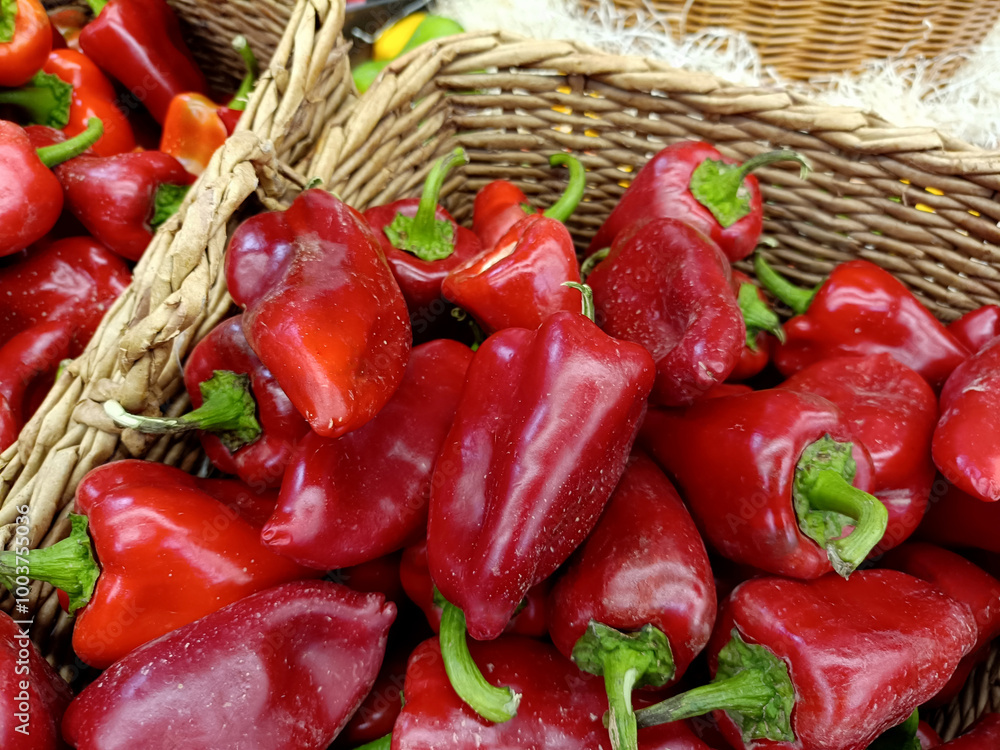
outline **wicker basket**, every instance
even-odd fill
[[[1000,18],[1000,0],[692,0],[616,0],[615,4],[622,9],[640,11],[652,9],[681,19],[678,29],[682,33],[690,33],[711,27],[725,27],[745,33],[758,49],[764,64],[771,66],[788,79],[803,80],[854,70],[871,60],[892,57],[907,58],[949,56],[932,71],[939,77],[947,77],[961,62],[960,55],[980,43]],[[600,0],[580,0],[585,9],[600,6]]]

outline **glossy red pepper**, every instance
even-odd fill
[[[656,384],[650,399],[655,403],[674,406],[692,403],[729,376],[738,363],[746,343],[746,329],[737,300],[731,289],[729,265],[717,246],[703,234],[676,219],[652,219],[619,232],[608,256],[588,276],[602,328],[612,336],[640,344],[652,354],[657,366]]]
[[[120,154],[108,157],[80,156],[59,166],[55,171],[64,192],[67,207],[96,239],[121,256],[130,260],[139,260],[152,238],[154,230],[176,212],[194,179],[172,156],[155,151]]]
[[[86,516],[74,516],[71,538],[45,549],[32,550],[28,556],[31,577],[47,581],[70,594],[70,610],[80,610],[73,633],[73,650],[85,663],[103,669],[145,643],[250,594],[286,581],[317,575],[268,551],[260,542],[257,520],[241,506],[219,500],[190,475],[166,465],[130,460],[103,465],[89,472],[77,489],[76,508]],[[267,503],[246,488],[244,504]],[[87,529],[93,538],[94,561]],[[11,559],[0,556],[8,566]]]
[[[920,750],[930,750],[941,745],[942,741],[940,737],[930,725],[923,721],[920,721],[918,727],[916,735]],[[1000,739],[1000,734],[997,738]]]
[[[441,339],[414,347],[398,390],[376,417],[360,428],[338,438],[324,438],[312,432],[302,442],[287,471],[275,512],[262,531],[262,540],[274,552],[311,567],[324,570],[355,565],[377,558],[424,538],[434,464],[452,422],[472,354],[468,347],[455,341]]]
[[[360,594],[328,581],[288,583],[251,595],[141,647],[106,670],[71,703],[63,722],[63,734],[78,750],[108,750],[112,748],[165,746],[230,750],[265,747],[271,750],[326,750],[371,689],[385,653],[388,630],[395,616],[395,607],[377,594]]]
[[[52,46],[52,35],[49,18],[40,0],[5,0],[0,7],[0,86],[15,87],[23,85],[41,68]]]
[[[677,681],[709,640],[716,615],[716,594],[709,560],[697,528],[673,486],[651,459],[640,454],[634,455],[592,533],[566,565],[549,596],[550,633],[557,648],[586,672],[603,676],[611,708],[611,743],[615,749],[637,747],[636,725],[632,707],[632,689],[644,687],[660,687]]]
[[[331,580],[348,586],[357,591],[368,593],[382,593],[387,600],[398,604],[405,601],[406,595],[401,582],[400,569],[402,550],[397,551],[358,565],[339,569],[331,574]]]
[[[29,635],[7,614],[0,611],[0,708],[3,718],[0,722],[0,745],[6,750],[61,750],[67,746],[61,740],[60,721],[72,697],[69,687],[41,655],[32,643]]]
[[[948,331],[970,352],[975,353],[1000,334],[1000,305],[986,305],[967,313],[947,326]]]
[[[934,463],[947,480],[972,496],[987,502],[1000,501],[1000,338],[996,338],[957,367],[942,390],[939,403],[941,416],[934,432],[932,448]]]
[[[649,410],[639,440],[673,479],[707,542],[725,557],[774,574],[809,579],[834,570],[845,576],[864,560],[886,531],[887,509],[869,493],[874,481],[873,462],[840,409],[821,397],[784,390],[769,390],[705,401],[682,410]],[[840,538],[850,526],[854,530]]]
[[[579,293],[564,282],[580,283],[580,274],[572,238],[564,224],[544,216],[532,215],[520,220],[497,243],[495,247],[480,254],[451,271],[442,284],[442,292],[445,297],[470,313],[487,333],[511,327],[535,329],[548,317],[558,311],[575,311],[579,309]]]
[[[1000,713],[986,713],[979,718],[974,725],[959,737],[939,746],[943,750],[992,750],[1000,746]]]
[[[715,398],[722,398],[727,396],[736,395],[752,392],[753,390],[750,386],[743,384],[726,382],[710,388],[702,397],[702,401]]]
[[[337,437],[360,427],[381,410],[401,382],[411,346],[411,331],[404,301],[376,237],[360,214],[325,191],[313,189],[300,194],[287,211],[262,213],[245,221],[233,234],[226,256],[226,280],[233,299],[246,309],[243,326],[249,344],[315,432],[325,437]]]
[[[899,280],[887,271],[867,260],[855,260],[837,266],[823,283],[813,289],[798,288],[782,277],[758,254],[754,260],[755,273],[762,285],[797,314],[784,325],[787,341],[775,350],[773,360],[781,373],[787,376],[818,360],[835,356],[886,353],[919,373],[937,391],[951,373],[970,353]]]
[[[834,403],[843,413],[858,440],[867,448],[873,462],[875,474],[872,492],[885,506],[888,512],[888,527],[876,550],[884,551],[901,543],[913,533],[923,517],[936,473],[930,454],[931,439],[937,419],[937,400],[930,386],[914,371],[885,353],[864,357],[836,357],[818,361],[795,374],[778,387],[820,396]]]
[[[0,256],[11,255],[38,241],[53,228],[61,213],[63,205],[63,193],[59,181],[51,171],[50,167],[80,154],[100,136],[102,125],[95,117],[85,133],[64,142],[36,149],[23,129],[10,122],[0,120],[0,183],[6,187],[0,197]]]
[[[974,548],[1000,554],[1000,534],[995,533],[1000,526],[1000,503],[986,503],[963,492],[939,476],[935,482],[927,512],[915,535],[919,539],[944,546],[956,548]]]
[[[762,200],[757,180],[750,172],[759,167],[776,162],[794,160],[805,163],[798,154],[788,151],[771,152],[757,156],[740,165],[722,154],[713,146],[704,142],[682,141],[662,149],[639,171],[591,242],[587,255],[612,245],[620,233],[646,221],[663,218],[677,219],[691,226],[717,244],[729,261],[735,262],[751,254],[758,243],[763,223]]]
[[[331,750],[338,750],[342,748],[356,748],[361,744],[374,741],[390,733],[403,706],[403,689],[410,650],[393,649],[391,640],[389,650],[371,690],[339,736]]]
[[[848,581],[832,574],[807,582],[765,577],[743,583],[725,602],[709,647],[709,663],[714,681],[637,712],[639,726],[713,712],[732,748],[766,748],[770,750],[863,750],[882,732],[901,723],[945,684],[962,656],[969,652],[975,640],[975,624],[968,607],[947,597],[927,583],[897,571],[871,570],[856,572]]]
[[[178,94],[186,92],[208,93],[206,80],[183,40],[179,20],[165,0],[87,0],[96,17],[79,34],[80,49],[107,73],[120,82],[144,105],[159,123],[163,123],[170,101]]]
[[[737,299],[746,328],[746,341],[738,362],[727,378],[728,381],[739,382],[753,377],[761,372],[770,361],[770,347],[769,334],[780,342],[784,342],[784,333],[779,317],[770,307],[762,290],[753,283],[748,275],[733,269],[731,282],[733,291]]]

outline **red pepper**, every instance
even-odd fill
[[[919,721],[918,727],[916,735],[919,745],[920,750],[929,750],[940,746],[943,743],[940,737],[930,725],[923,721]],[[1000,739],[1000,734],[997,738]]]
[[[44,322],[65,321],[73,325],[74,335],[69,356],[78,356],[92,336],[106,311],[131,282],[131,272],[121,258],[90,238],[72,237],[59,240],[43,248],[33,248],[0,269],[0,287],[5,291],[0,297],[0,345],[4,344],[15,334]]]
[[[730,268],[718,247],[695,229],[675,219],[653,219],[618,233],[609,255],[588,276],[602,328],[612,336],[641,344],[652,354],[657,366],[657,377],[651,401],[667,405],[689,404],[701,398],[710,388],[726,380],[739,361],[746,342],[746,330],[737,301],[731,289]]]
[[[334,572],[331,579],[348,586],[357,591],[368,593],[382,593],[387,600],[398,604],[405,601],[406,595],[401,582],[400,569],[402,550],[397,551],[361,564],[340,569]]]
[[[0,6],[0,86],[15,87],[23,85],[41,68],[52,46],[52,35],[49,19],[40,0],[4,0]]]
[[[873,570],[856,572],[848,581],[832,574],[807,582],[775,578],[754,579],[738,587],[725,602],[709,647],[709,662],[714,681],[637,712],[639,726],[713,712],[732,748],[767,748],[771,750],[862,750],[882,732],[901,723],[945,684],[962,656],[969,652],[975,640],[975,623],[967,607],[942,594],[927,583],[897,571]]]
[[[979,718],[974,725],[959,737],[939,746],[943,750],[993,750],[1000,746],[1000,713],[986,713]]]
[[[705,539],[725,557],[774,574],[809,579],[834,570],[845,576],[862,562],[886,530],[887,509],[869,493],[874,481],[873,462],[841,411],[824,398],[785,390],[769,390],[705,401],[682,410],[650,410],[639,439],[678,486]],[[855,527],[846,537],[839,538],[848,527]]]
[[[716,614],[716,594],[708,557],[696,526],[670,482],[649,458],[639,453],[632,458],[595,529],[570,560],[553,589],[549,599],[550,633],[557,648],[586,672],[604,676],[611,712],[613,748],[637,748],[637,736],[631,698],[633,687],[661,687],[679,680],[695,656],[708,644]]]
[[[784,332],[777,314],[770,308],[763,292],[752,281],[749,276],[739,271],[732,270],[732,290],[736,296],[746,328],[746,341],[738,362],[728,377],[729,381],[738,382],[749,379],[760,373],[770,360],[768,334],[770,334],[780,342],[784,342]]]
[[[359,745],[377,740],[391,732],[403,705],[403,691],[408,659],[411,649],[393,648],[391,639],[389,650],[371,690],[340,735],[331,750],[350,747],[355,749]]]
[[[758,279],[765,288],[797,314],[784,324],[787,342],[776,348],[773,358],[778,369],[787,376],[818,360],[835,356],[887,353],[919,373],[934,389],[939,389],[951,373],[969,354],[965,347],[927,310],[907,288],[889,272],[866,260],[856,260],[837,266],[826,280],[814,289],[805,289],[789,283],[757,255],[754,260],[754,268]]]
[[[780,161],[797,160],[805,167],[802,157],[790,150],[760,154],[741,165],[721,154],[716,148],[705,142],[680,141],[661,150],[641,169],[592,240],[587,255],[612,245],[620,233],[648,220],[667,218],[680,220],[713,240],[732,263],[751,254],[758,243],[763,223],[762,200],[757,179],[749,173],[756,168]]]
[[[754,391],[751,387],[744,384],[732,383],[722,383],[709,389],[702,397],[702,401],[715,398],[720,398],[733,395],[739,395]]]
[[[841,410],[857,438],[870,451],[875,473],[872,492],[885,506],[888,512],[887,529],[877,549],[884,551],[901,543],[913,533],[923,517],[936,473],[930,454],[931,439],[937,419],[937,400],[930,386],[917,373],[884,353],[865,357],[837,357],[821,360],[792,375],[779,388],[817,395],[829,400]]]
[[[935,483],[930,504],[916,535],[920,539],[944,546],[960,548],[974,548],[1000,554],[1000,534],[995,532],[1000,526],[1000,503],[986,503],[961,491],[939,476]]]
[[[159,152],[147,151],[121,154],[107,157],[80,156],[59,166],[55,171],[65,195],[67,207],[96,239],[121,256],[133,261],[139,259],[152,239],[154,230],[176,212],[194,179],[173,157]]]
[[[963,688],[973,667],[985,658],[992,640],[1000,634],[1000,581],[960,555],[926,543],[910,543],[889,552],[881,561],[882,566],[898,570],[926,581],[954,600],[968,605],[975,618],[977,626],[977,640],[972,652],[962,660],[946,686],[933,698],[932,705],[943,705],[951,701]]]
[[[996,338],[957,367],[941,391],[940,404],[941,417],[934,432],[932,449],[934,462],[945,478],[965,492],[983,501],[994,502],[1000,499],[1000,384],[1000,338]]]
[[[53,33],[53,48],[61,48],[66,47],[79,51],[79,33],[89,21],[88,15],[80,7],[62,7],[51,10],[48,14]],[[62,40],[61,45],[58,40]]]
[[[181,747],[229,750],[252,747],[273,750],[325,750],[372,688],[385,652],[389,627],[395,616],[395,607],[376,594],[360,594],[326,581],[288,583],[251,595],[138,649],[105,671],[72,702],[63,721],[64,737],[77,748],[91,750],[131,747]]]
[[[60,721],[73,695],[66,683],[37,651],[30,638],[9,615],[0,611],[0,709],[4,718],[0,723],[0,745],[6,750],[59,750],[65,747],[60,734]]]
[[[206,80],[183,40],[178,19],[165,0],[87,0],[96,17],[80,32],[79,41],[82,51],[107,73],[120,82],[144,105],[159,123],[163,123],[169,103],[177,94],[188,92],[208,93]]]
[[[243,326],[249,344],[317,434],[334,439],[363,425],[382,409],[402,380],[411,345],[411,331],[404,301],[376,237],[360,214],[325,191],[313,189],[301,193],[287,211],[263,213],[246,220],[233,234],[226,256],[226,277],[232,298],[246,309]]]
[[[1000,305],[985,305],[964,315],[947,326],[948,331],[967,349],[973,353],[977,352],[993,339],[1000,334]]]
[[[73,516],[73,531],[69,539],[47,548],[32,550],[28,555],[30,577],[49,582],[70,594],[70,611],[80,610],[73,633],[73,649],[85,663],[104,669],[139,646],[252,593],[276,584],[317,575],[268,551],[259,541],[259,527],[254,518],[239,506],[224,503],[200,486],[197,480],[178,469],[154,463],[129,460],[103,465],[91,471],[77,488],[76,508],[87,516]],[[266,503],[247,488],[244,503]],[[92,556],[89,529],[98,563]],[[10,558],[0,557],[10,567]]]
[[[262,532],[262,540],[273,551],[307,566],[323,570],[362,564],[424,538],[434,464],[451,424],[473,352],[459,342],[441,339],[414,347],[399,388],[378,415],[364,426],[338,438],[323,438],[312,431],[302,442],[287,471],[276,510]]]
[[[100,137],[102,125],[99,119],[93,118],[86,132],[68,141],[39,149],[34,147],[24,130],[12,123],[0,119],[0,183],[6,187],[0,198],[0,256],[10,255],[27,247],[40,239],[52,229],[61,214],[63,203],[63,192],[58,181],[49,168],[81,153]]]

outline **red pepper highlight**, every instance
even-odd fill
[[[986,305],[967,313],[947,326],[948,331],[964,346],[972,353],[979,351],[994,338],[1000,334],[1000,305]]]

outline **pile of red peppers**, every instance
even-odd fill
[[[581,256],[565,223],[585,195],[586,169],[568,153],[550,159],[568,186],[553,206],[534,206],[518,186],[499,179],[480,188],[466,228],[438,202],[446,176],[469,160],[460,148],[431,165],[421,196],[359,211],[320,188],[305,189],[286,210],[257,214],[236,228],[226,253],[225,276],[238,311],[197,344],[184,368],[193,411],[176,419],[131,414],[112,401],[104,408],[119,425],[152,433],[197,432],[214,469],[208,478],[136,460],[94,468],[78,486],[70,537],[43,550],[0,552],[0,581],[13,591],[28,577],[54,584],[76,621],[72,647],[86,670],[71,690],[36,653],[11,618],[0,614],[0,684],[14,701],[0,718],[0,747],[21,748],[387,749],[854,750],[939,746],[918,713],[952,698],[1000,631],[1000,585],[990,564],[1000,549],[1000,307],[984,307],[945,327],[892,275],[866,260],[842,264],[816,289],[802,289],[756,255],[756,282],[731,266],[753,255],[764,225],[756,167],[803,158],[780,150],[737,164],[707,143],[679,142],[662,150],[639,172]],[[18,121],[0,124],[0,205],[0,319],[0,444],[9,445],[52,381],[59,362],[80,352],[146,244],[233,126],[256,68],[226,108],[215,103],[164,0],[91,0],[93,17],[47,17],[35,0],[0,0],[0,107]],[[998,719],[987,717],[953,748],[994,747]],[[138,123],[151,118],[163,126],[158,150],[142,150]],[[783,326],[771,299],[796,313]],[[21,703],[30,707],[30,721],[11,723]],[[35,203],[47,209],[13,222]]]

